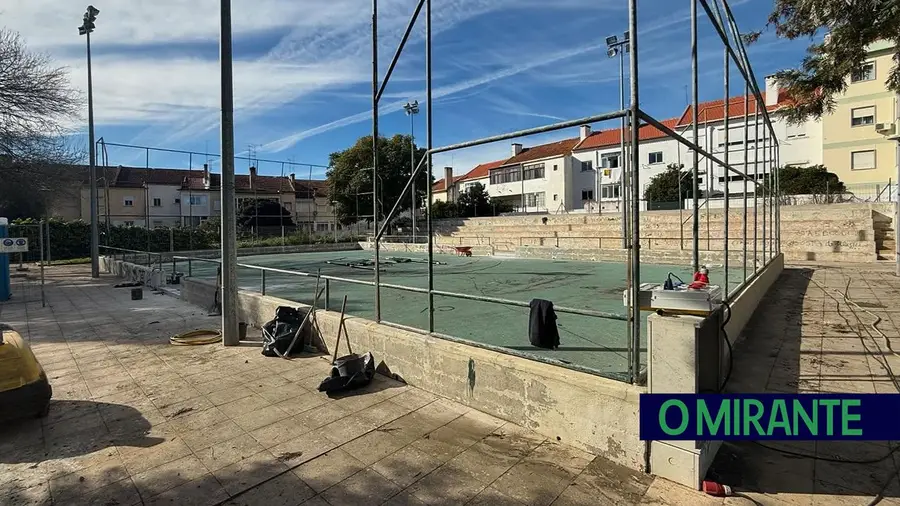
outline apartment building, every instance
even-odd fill
[[[101,222],[111,225],[160,228],[160,227],[197,226],[209,219],[221,215],[221,196],[220,175],[211,173],[207,165],[201,170],[119,167],[98,167],[98,210]],[[249,174],[235,176],[237,203],[251,199],[276,201],[291,214],[298,229],[313,232],[330,232],[340,228],[335,221],[333,209],[327,196],[327,184],[323,181],[298,181],[293,174],[287,177],[258,175],[256,168],[251,167]],[[62,218],[90,220],[90,191],[87,167],[80,167],[84,174],[80,190],[80,200],[76,205],[61,201],[54,204],[55,215]],[[81,212],[70,212],[73,208]]]
[[[481,184],[487,189],[489,182],[489,174],[490,170],[500,167],[506,160],[501,160],[480,164],[462,176],[453,176],[453,167],[444,167],[444,177],[433,183],[432,192],[432,201],[454,201],[463,193],[476,184]],[[452,181],[448,187],[446,181]]]
[[[884,41],[869,45],[867,62],[862,70],[848,77],[846,92],[835,97],[836,106],[832,113],[823,117],[824,135],[822,144],[824,164],[845,183],[851,185],[861,183],[885,184],[890,180],[896,180],[898,157],[898,96],[893,92],[888,90],[885,83],[894,64],[893,57],[896,46],[890,42]]]
[[[513,143],[509,159],[480,165],[464,176],[453,179],[451,174],[436,182],[433,191],[436,200],[451,199],[477,168],[489,167],[485,186],[491,198],[506,201],[518,212],[599,212],[620,210],[622,201],[621,189],[624,163],[621,145],[622,131],[618,128],[595,131],[586,125],[579,128],[579,136],[561,141],[529,147]],[[698,103],[697,144],[722,160],[727,149],[729,163],[738,173],[732,172],[701,155],[699,167],[699,184],[703,194],[722,195],[726,190],[733,195],[743,195],[745,186],[743,174],[749,175],[762,184],[771,168],[776,165],[776,153],[765,148],[772,135],[766,127],[762,106],[757,115],[757,100],[752,96]],[[823,122],[811,120],[799,125],[789,125],[777,112],[788,105],[788,99],[771,78],[767,78],[763,99],[779,143],[778,162],[782,166],[808,166],[822,163]],[[640,171],[637,183],[641,196],[653,178],[674,164],[690,169],[693,163],[693,152],[652,125],[646,124],[640,127]],[[689,105],[679,117],[662,120],[662,124],[689,140],[693,138],[693,107]],[[753,194],[755,185],[751,182],[745,191]],[[726,144],[725,119],[727,114],[729,122]],[[748,118],[746,130],[743,123],[746,109]],[[453,181],[448,192],[445,181]]]

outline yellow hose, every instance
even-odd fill
[[[221,342],[222,336],[221,332],[217,330],[200,329],[180,334],[170,337],[170,344],[183,346],[188,345],[202,345],[213,344]]]

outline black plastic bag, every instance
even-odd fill
[[[263,343],[262,354],[269,357],[286,355],[288,348],[301,328],[307,313],[300,309],[280,305],[275,312],[275,318],[263,325]],[[309,333],[309,324],[302,330],[292,352],[303,349]]]
[[[370,383],[375,373],[374,356],[369,352],[362,356],[352,354],[337,358],[332,367],[331,375],[320,383],[318,389],[321,392],[332,394],[364,387]]]

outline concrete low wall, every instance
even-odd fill
[[[106,272],[131,282],[141,283],[149,287],[157,289],[164,285],[164,273],[155,268],[114,259],[109,257],[99,256],[100,263],[100,267]]]
[[[355,352],[371,351],[384,372],[420,388],[526,427],[634,469],[644,470],[645,443],[638,439],[638,400],[643,388],[588,374],[405,330],[355,317],[346,317],[345,322],[346,333]],[[296,307],[299,303],[242,291],[239,295],[240,320],[257,327],[271,319],[277,306],[284,305]],[[189,278],[182,280],[181,297],[187,302],[203,307],[211,305],[215,288],[210,282]],[[333,352],[340,316],[338,312],[319,310],[316,314],[318,336],[324,349]],[[342,344],[340,354],[347,353]]]
[[[242,248],[237,251],[238,256],[247,256],[277,254],[358,250],[362,249],[359,242],[347,242],[345,243],[330,243],[299,245],[276,246],[268,247]],[[171,262],[173,256],[179,256],[212,259],[219,259],[221,251],[216,249],[214,250],[200,250],[154,253],[150,256],[155,263],[161,257],[163,262]],[[125,259],[132,259],[140,261],[146,261],[147,253],[137,254],[125,254]],[[117,252],[116,257],[123,256]]]

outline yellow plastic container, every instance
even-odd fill
[[[4,419],[36,416],[41,417],[47,414],[50,399],[52,395],[52,388],[43,369],[30,348],[19,333],[7,326],[0,324],[0,374],[0,416]]]

